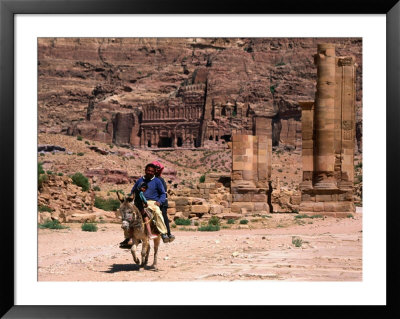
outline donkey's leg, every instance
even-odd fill
[[[155,269],[157,269],[157,260],[158,250],[160,242],[160,236],[158,236],[158,237],[154,239],[154,259],[152,267]]]
[[[142,238],[142,249],[141,254],[142,260],[141,267],[144,267],[147,263],[147,258],[146,254],[150,247],[150,244],[148,239],[146,235]]]
[[[133,257],[134,262],[137,264],[141,263],[140,262],[139,258],[136,255],[137,245],[138,247],[139,241],[135,238],[133,238],[133,244],[131,248],[131,253]]]
[[[148,244],[145,254],[145,258],[144,265],[147,265],[148,264],[149,254],[151,247],[151,242],[152,241],[148,240]]]

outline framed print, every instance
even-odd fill
[[[196,8],[182,1],[31,1],[1,1],[1,133],[4,191],[2,281],[2,314],[5,318],[24,317],[91,317],[158,316],[160,312],[168,316],[242,315],[258,306],[279,305],[264,310],[278,314],[308,314],[314,305],[317,313],[328,309],[337,315],[374,312],[384,317],[398,312],[393,289],[398,279],[392,267],[397,240],[393,233],[397,220],[394,207],[396,169],[399,90],[399,5],[397,1],[306,4],[289,3],[234,5],[204,2]],[[143,234],[160,232],[160,248],[156,267],[134,264],[146,254],[133,256],[118,243],[147,243],[147,235],[137,242],[121,231],[120,219],[129,222],[121,207],[129,207],[128,198],[146,196],[144,203],[162,201],[152,197],[145,187],[166,189],[169,203],[165,232],[157,223],[158,207],[149,210],[156,215],[152,230],[143,224]],[[154,169],[165,177],[165,186],[152,186],[147,163],[157,159]],[[47,222],[69,226],[60,232],[44,229]],[[146,180],[141,196],[135,182]],[[317,242],[313,237],[321,222],[321,236]],[[345,232],[345,221],[354,228],[350,235]],[[329,221],[339,230],[330,234]],[[155,259],[152,242],[149,264]],[[335,247],[326,238],[338,238]],[[269,261],[270,269],[257,265]],[[298,265],[294,256],[305,261]]]

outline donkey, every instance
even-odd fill
[[[150,251],[150,243],[141,214],[138,208],[131,203],[134,199],[134,194],[130,197],[126,197],[122,196],[118,191],[117,196],[121,203],[119,210],[122,218],[122,224],[121,228],[123,229],[125,233],[129,233],[132,239],[133,244],[131,248],[131,252],[135,263],[140,265],[140,267],[144,267],[147,265]],[[154,260],[151,268],[157,269],[157,260],[158,250],[160,242],[160,234],[154,240]],[[142,259],[141,264],[139,259],[136,255],[137,246],[141,243],[142,241],[142,249],[141,253]],[[158,232],[157,231],[156,227],[151,223],[152,230],[153,234]]]

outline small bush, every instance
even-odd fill
[[[97,208],[107,211],[116,211],[119,209],[120,205],[120,201],[116,199],[108,198],[110,199],[105,199],[101,197],[96,196],[95,199],[94,206]]]
[[[195,228],[181,227],[180,226],[179,230],[184,231],[197,231]]]
[[[242,219],[241,221],[240,219],[240,224],[248,224],[249,221],[246,219]]]
[[[278,172],[283,172],[283,170],[282,169],[278,169]]]
[[[101,190],[99,186],[94,186],[93,189],[95,191],[100,191]]]
[[[199,180],[201,182],[199,183],[204,183],[205,181],[205,175],[202,175]]]
[[[296,246],[294,247],[301,247],[303,242],[303,240],[301,238],[294,236],[292,238],[292,244]]]
[[[188,219],[178,218],[175,220],[175,224],[178,225],[191,225],[191,221]]]
[[[172,229],[173,228],[176,228],[178,226],[175,224],[171,224]]]
[[[295,216],[294,215],[295,219],[310,218],[311,217],[305,214],[300,214]]]
[[[38,208],[39,211],[42,212],[52,212],[53,210],[53,209],[45,205],[39,205]]]
[[[63,176],[63,173],[59,172],[61,173],[56,174],[59,176]]]
[[[86,177],[82,174],[78,172],[79,173],[76,173],[71,177],[74,184],[81,187],[83,191],[88,191],[90,187],[89,181],[87,177]]]
[[[90,145],[90,142],[89,141],[85,141],[85,144]]]
[[[194,224],[194,226],[199,226],[199,222],[197,221],[195,221]]]
[[[39,224],[39,228],[43,229],[47,228],[48,229],[65,229],[69,227],[61,225],[59,221],[57,220],[53,220],[47,219],[43,224]]]
[[[42,165],[43,163],[42,162],[38,162],[38,174],[44,174],[45,172]]]
[[[354,218],[353,214],[349,214],[345,217],[350,218]]]
[[[78,135],[77,138],[77,140],[82,141],[82,136]]]
[[[218,231],[220,230],[220,226],[216,225],[209,225],[205,226],[202,226],[198,228],[198,231]]]
[[[103,122],[107,122],[107,118],[103,117],[102,120]]]
[[[97,224],[95,223],[85,223],[81,225],[81,227],[82,231],[95,232],[98,230]]]
[[[235,222],[235,220],[233,219],[228,219],[227,224],[234,224]]]
[[[83,152],[79,152],[78,151],[77,156],[84,156],[84,153]]]
[[[220,220],[217,216],[213,216],[209,219],[208,224],[209,225],[219,226],[220,224]]]

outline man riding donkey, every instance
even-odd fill
[[[145,168],[145,175],[139,179],[134,185],[128,197],[135,193],[135,204],[141,212],[144,220],[149,238],[152,239],[158,235],[153,234],[151,230],[149,217],[146,212],[145,208],[150,208],[154,214],[153,218],[155,222],[156,227],[162,238],[164,243],[169,243],[169,238],[167,234],[167,230],[164,222],[160,208],[161,204],[166,200],[166,192],[161,180],[155,177],[156,167],[154,164],[147,164]],[[130,240],[131,236],[130,231],[124,231],[125,240],[119,244],[121,248],[130,248]]]

